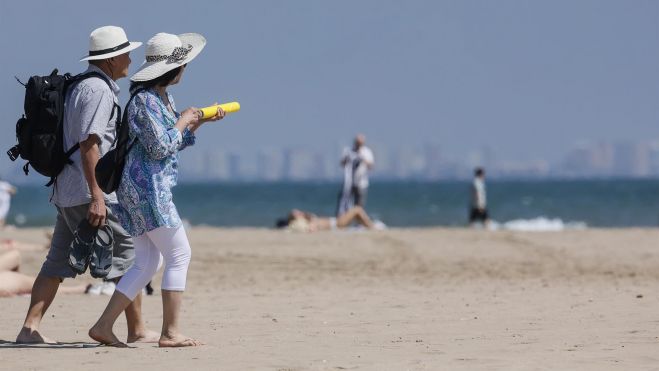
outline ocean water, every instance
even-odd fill
[[[559,230],[565,228],[659,226],[659,180],[582,180],[576,181],[487,181],[488,202],[491,217],[500,228],[535,230]],[[334,214],[339,183],[282,183],[223,183],[181,184],[174,189],[174,200],[182,217],[192,224],[228,227],[243,226],[272,227],[277,218],[284,217],[291,208],[297,208],[328,216]],[[426,182],[397,182],[373,180],[368,196],[367,211],[373,217],[392,227],[463,226],[468,222],[469,183],[458,181]],[[20,226],[47,226],[55,224],[55,209],[48,201],[51,192],[44,186],[23,186],[13,199],[8,222]]]

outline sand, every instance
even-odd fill
[[[379,232],[324,232],[313,234],[298,234],[258,229],[193,228],[189,231],[193,252],[182,321],[184,332],[208,343],[204,347],[162,350],[151,344],[138,344],[136,349],[82,348],[79,344],[92,341],[85,335],[108,301],[108,296],[59,295],[45,317],[42,328],[44,334],[67,344],[64,348],[12,348],[12,344],[29,304],[29,297],[0,298],[0,364],[3,369],[130,370],[168,369],[273,370],[619,370],[659,369],[659,229],[590,230],[558,232],[492,232],[458,229],[396,229]],[[143,312],[151,328],[159,331],[162,315],[158,290],[154,296],[146,297]],[[1,237],[42,244],[45,240],[42,229],[0,231]],[[44,252],[25,252],[23,272],[35,274],[43,260]],[[120,318],[115,331],[125,339],[125,319]],[[92,281],[88,275],[75,281]]]

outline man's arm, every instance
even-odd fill
[[[88,212],[87,219],[92,226],[101,226],[105,224],[107,211],[104,199],[104,195],[97,183],[95,177],[95,168],[100,158],[99,143],[99,139],[96,135],[92,134],[85,140],[80,143],[80,148],[83,172],[91,194],[91,201]]]

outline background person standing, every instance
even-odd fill
[[[0,228],[3,228],[5,225],[5,220],[10,208],[11,197],[16,194],[16,188],[9,183],[4,181],[0,177]]]
[[[485,182],[485,171],[479,167],[474,170],[475,176],[471,186],[471,207],[469,219],[469,223],[473,226],[477,222],[481,222],[486,227],[489,223],[489,217],[487,207],[487,202]]]
[[[355,138],[352,149],[345,148],[341,161],[341,165],[344,169],[344,178],[343,187],[339,195],[336,213],[337,217],[342,215],[355,206],[365,207],[369,184],[368,173],[372,168],[374,164],[374,156],[372,150],[365,145],[365,136],[359,133]]]

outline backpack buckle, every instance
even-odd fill
[[[9,150],[7,151],[7,155],[8,155],[11,161],[15,161],[18,157],[20,153],[20,149],[19,146],[14,146]]]

